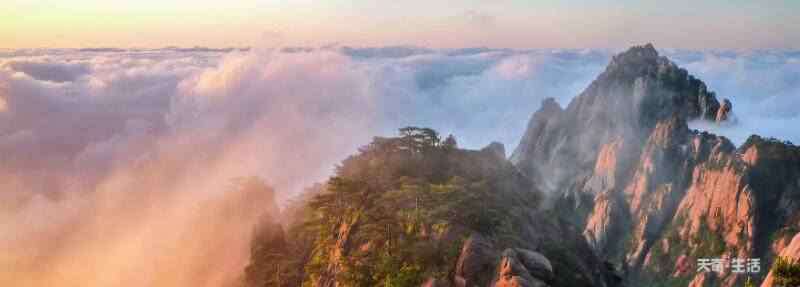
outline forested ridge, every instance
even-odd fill
[[[459,149],[453,136],[442,139],[436,131],[426,128],[409,127],[400,129],[398,137],[377,138],[341,163],[334,174],[305,201],[295,203],[293,219],[286,227],[286,235],[280,225],[269,218],[259,227],[253,242],[251,263],[246,270],[247,286],[283,286],[322,285],[336,282],[343,286],[418,286],[431,277],[444,281],[452,277],[462,244],[470,234],[479,233],[500,245],[511,246],[520,239],[515,237],[514,222],[540,201],[541,194],[531,189],[531,184],[505,158],[502,146],[476,151]]]

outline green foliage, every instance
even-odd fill
[[[261,221],[254,230],[251,241],[250,262],[245,268],[244,286],[251,287],[264,287],[268,286],[283,287],[301,286],[305,274],[304,267],[309,260],[311,255],[310,251],[312,238],[308,232],[300,226],[294,226],[286,230],[277,222],[277,218],[271,217],[276,214],[268,212],[262,216]],[[275,208],[273,190],[257,178],[241,178],[234,181],[234,185],[240,192],[261,193],[267,193],[270,199],[270,203],[267,212]],[[298,216],[307,210],[298,208],[291,213]],[[254,199],[254,205],[260,202]]]
[[[773,272],[774,280],[774,284],[777,286],[800,286],[800,261],[789,258],[783,257],[778,257],[774,263],[772,267],[771,272]]]
[[[540,194],[530,191],[530,183],[509,163],[487,152],[458,150],[455,138],[449,135],[443,142],[437,132],[427,128],[408,127],[400,130],[398,138],[377,138],[341,163],[333,176],[300,204],[293,203],[289,209],[292,217],[302,218],[290,224],[287,231],[273,221],[266,220],[257,230],[251,245],[251,264],[246,268],[246,286],[305,286],[317,280],[335,279],[340,286],[418,286],[427,278],[447,279],[452,273],[464,239],[470,232],[478,232],[496,240],[512,241],[518,232],[512,223],[530,206],[538,204]],[[241,181],[245,185],[253,185],[255,181]]]
[[[284,233],[279,224],[270,224],[266,222],[257,228],[251,246],[251,262],[245,269],[245,280],[246,286],[259,287],[274,286],[278,287],[289,286],[298,286],[302,281],[304,275],[302,271],[303,261],[304,256],[300,253],[296,252],[296,246],[285,239]]]
[[[375,138],[372,143],[360,149],[359,153],[344,160],[327,183],[325,191],[313,197],[307,205],[310,210],[301,228],[315,237],[310,260],[305,269],[310,278],[320,278],[331,264],[338,265],[337,281],[344,286],[419,286],[427,277],[446,278],[453,270],[461,243],[459,239],[468,232],[478,232],[488,236],[512,233],[509,222],[514,216],[515,206],[534,205],[539,201],[538,194],[513,183],[515,169],[506,162],[497,160],[493,155],[456,149],[455,137],[449,136],[443,143],[435,130],[424,128],[410,127],[400,129],[400,136],[395,138]],[[332,251],[341,254],[341,258],[331,258]]]

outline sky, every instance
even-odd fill
[[[58,1],[48,0],[6,0],[0,9],[0,48],[14,49],[25,48],[146,47],[185,46],[227,47],[232,46],[320,46],[334,44],[359,46],[409,45],[436,48],[470,47],[521,48],[619,48],[643,42],[652,42],[659,47],[702,49],[800,48],[800,2],[788,0],[747,1],[743,0],[675,1],[546,0],[532,1],[440,1],[436,0],[382,1],[306,1],[253,0],[248,1],[168,0],[111,1],[87,0]]]
[[[0,281],[16,286],[222,286],[238,277],[246,261],[250,233],[262,210],[230,188],[232,178],[257,175],[275,188],[281,203],[330,175],[338,163],[377,136],[393,136],[401,126],[424,126],[455,136],[461,148],[478,149],[494,141],[503,143],[508,154],[516,147],[531,116],[548,97],[565,106],[601,73],[615,53],[634,44],[654,43],[658,51],[705,82],[720,97],[733,102],[733,121],[723,125],[692,121],[691,127],[724,135],[740,146],[751,133],[800,143],[800,110],[799,1],[671,1],[667,4],[627,1],[417,1],[152,1],[4,1],[0,6],[0,136],[0,246],[9,247],[0,256]],[[208,47],[252,46],[250,50],[171,49],[68,49],[73,48],[158,48],[167,46]],[[241,218],[228,220],[235,209]]]

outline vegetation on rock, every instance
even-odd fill
[[[800,286],[800,261],[784,257],[778,257],[774,263],[772,267],[772,271],[775,277],[774,282],[775,286]]]
[[[428,278],[450,279],[463,239],[474,231],[509,246],[514,239],[511,222],[539,203],[540,194],[530,189],[531,184],[508,162],[489,151],[471,151],[458,149],[452,136],[442,141],[435,130],[424,128],[410,127],[401,129],[398,137],[376,138],[356,154],[344,160],[326,184],[324,190],[309,200],[302,218],[288,228],[293,231],[284,240],[278,236],[257,236],[253,244],[252,273],[275,274],[285,269],[302,270],[304,284],[319,286],[333,281],[342,286],[419,286]],[[295,250],[286,242],[305,241],[297,238],[313,240],[306,250]],[[265,279],[252,286],[288,286],[275,279]],[[310,253],[306,261],[295,258],[299,254]]]

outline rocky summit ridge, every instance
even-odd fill
[[[626,140],[632,146],[640,146],[658,122],[674,116],[687,120],[702,119],[714,121],[727,119],[732,109],[730,102],[724,99],[722,107],[713,92],[709,91],[704,83],[659,54],[651,44],[636,46],[613,57],[606,69],[579,95],[563,109],[552,99],[545,99],[540,108],[532,117],[518,147],[511,156],[511,161],[540,183],[540,188],[546,191],[558,188],[563,180],[585,175],[577,173],[592,165],[603,144],[616,140]]]
[[[722,122],[731,119],[732,105],[728,100],[719,101],[704,83],[659,54],[651,44],[634,47],[613,57],[606,70],[563,110],[553,99],[547,99],[532,117],[521,142],[510,158],[513,163],[549,194],[551,209],[561,212],[561,217],[577,226],[598,255],[624,271],[628,286],[646,286],[660,282],[669,286],[741,286],[747,277],[759,283],[767,274],[697,273],[697,258],[761,258],[764,270],[792,240],[800,221],[800,148],[789,143],[753,136],[738,149],[725,137],[688,129],[687,120]]]

